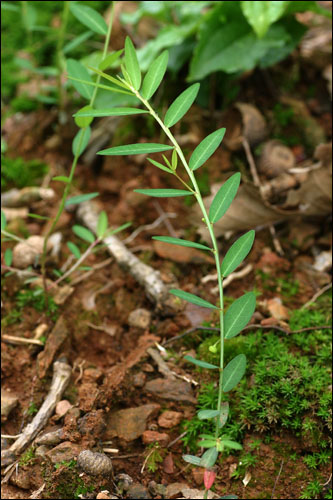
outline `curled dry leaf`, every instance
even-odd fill
[[[229,149],[234,150],[239,150],[242,146],[243,137],[247,140],[250,145],[254,145],[263,141],[267,136],[267,124],[264,117],[255,106],[245,103],[236,103],[235,108],[240,112],[241,116],[242,127],[239,127],[239,118],[237,119],[235,124],[231,126],[231,131],[227,132],[224,142]]]
[[[295,158],[293,153],[291,149],[279,141],[277,140],[270,140],[264,143],[263,147],[258,164],[258,172],[268,178],[276,177],[286,172],[295,165]]]

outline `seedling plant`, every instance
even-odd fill
[[[249,292],[235,300],[224,315],[223,279],[235,270],[250,251],[254,240],[254,230],[249,231],[238,239],[227,252],[221,262],[214,230],[214,224],[221,219],[228,209],[236,195],[240,182],[240,174],[236,173],[225,182],[216,194],[207,212],[195,174],[196,170],[204,164],[218,148],[225,134],[225,128],[219,129],[207,136],[196,148],[188,162],[171,129],[187,112],[195,100],[200,87],[199,83],[193,84],[178,96],[168,109],[163,119],[153,108],[150,101],[163,79],[168,63],[168,51],[163,51],[151,65],[143,80],[135,49],[131,39],[127,37],[125,43],[124,57],[121,66],[122,76],[114,77],[97,68],[90,67],[96,74],[112,83],[108,88],[112,92],[126,93],[136,97],[143,104],[143,109],[131,108],[89,109],[82,109],[73,116],[82,119],[90,119],[94,117],[148,114],[159,124],[171,144],[144,143],[116,146],[98,152],[99,155],[132,155],[158,153],[168,151],[172,154],[170,159],[163,155],[164,164],[148,157],[153,165],[177,178],[182,185],[182,189],[135,189],[139,193],[157,198],[168,197],[194,197],[200,208],[211,239],[211,246],[182,239],[166,236],[156,236],[152,238],[166,243],[195,248],[210,252],[214,255],[218,279],[219,297],[218,305],[213,304],[193,294],[177,289],[171,289],[170,293],[193,304],[218,311],[220,332],[219,340],[209,348],[213,352],[217,352],[220,344],[219,366],[185,355],[186,360],[201,368],[215,370],[219,373],[218,398],[217,407],[199,411],[198,416],[199,420],[213,420],[215,424],[215,433],[201,435],[200,446],[207,449],[202,456],[184,455],[184,460],[191,464],[205,468],[205,480],[206,494],[213,483],[215,476],[213,468],[218,458],[219,453],[228,448],[239,450],[243,447],[222,432],[228,418],[229,408],[228,402],[222,401],[224,393],[231,391],[243,377],[246,367],[246,358],[244,354],[238,354],[224,367],[224,342],[239,334],[249,321],[255,309],[255,293]],[[83,85],[97,85],[82,78],[70,76],[72,80]],[[183,166],[188,179],[184,179],[177,169],[179,162]],[[232,495],[223,498],[237,498]]]

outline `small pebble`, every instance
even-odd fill
[[[83,450],[79,455],[77,461],[77,465],[87,474],[95,476],[98,475],[102,475],[107,476],[112,474],[113,469],[111,459],[102,453],[93,452],[89,450]]]
[[[169,443],[169,438],[168,434],[164,433],[160,433],[156,431],[150,430],[148,430],[143,433],[142,438],[144,444],[150,444],[156,442],[158,442],[161,446],[165,446]]]
[[[128,490],[127,494],[128,498],[133,499],[149,499],[152,497],[149,493],[147,488],[139,483],[133,483]]]
[[[137,309],[133,311],[129,314],[128,320],[128,324],[133,327],[144,329],[146,329],[149,327],[151,320],[151,312],[145,309]]]

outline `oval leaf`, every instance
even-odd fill
[[[154,197],[168,197],[185,196],[192,195],[193,193],[189,191],[184,190],[172,189],[135,189],[134,192],[140,193],[146,195]]]
[[[200,420],[211,419],[219,415],[221,411],[217,410],[200,410],[197,414],[197,416]]]
[[[90,126],[85,128],[81,128],[78,132],[73,140],[72,147],[72,151],[74,156],[79,156],[83,153],[89,142],[91,134],[91,130]]]
[[[56,176],[52,178],[53,181],[57,181],[67,183],[69,183],[70,180],[69,177],[65,176]]]
[[[99,63],[99,69],[102,71],[112,66],[112,65],[122,54],[124,49],[121,49],[108,55]]]
[[[13,257],[13,253],[11,249],[7,248],[5,251],[4,256],[4,261],[6,265],[10,267],[12,263]]]
[[[200,466],[206,468],[210,468],[214,466],[216,462],[218,455],[218,451],[215,446],[206,451],[202,456],[200,460]]]
[[[179,95],[171,105],[167,111],[165,116],[164,123],[167,127],[171,127],[183,117],[186,113],[193,103],[198,93],[200,86],[199,82],[191,86]]]
[[[67,246],[76,259],[78,259],[82,256],[81,255],[79,248],[72,242],[67,242]]]
[[[1,230],[4,230],[6,227],[7,223],[5,214],[1,208]]]
[[[116,116],[120,116],[149,113],[148,111],[140,109],[134,108],[113,108],[100,110],[96,109],[86,109],[90,107],[88,106],[81,110],[77,113],[72,116],[77,117],[93,117]]]
[[[124,58],[126,70],[129,76],[133,86],[135,90],[139,90],[141,82],[141,73],[136,53],[134,46],[130,38],[127,35],[125,42],[125,58]]]
[[[83,24],[93,31],[99,34],[103,35],[107,35],[107,25],[102,16],[96,11],[92,7],[85,6],[76,2],[69,2],[70,8],[73,15]]]
[[[244,354],[240,354],[234,358],[228,363],[223,372],[223,382],[222,387],[224,392],[227,392],[231,390],[236,386],[243,376],[245,372],[246,366],[246,357]]]
[[[229,403],[227,402],[222,402],[221,405],[220,415],[218,421],[218,427],[221,428],[226,424],[228,418],[229,410]]]
[[[149,69],[143,81],[141,93],[143,97],[147,100],[149,100],[155,92],[160,84],[163,78],[167,68],[168,60],[168,51],[163,51],[158,58],[151,64]]]
[[[88,201],[98,196],[100,194],[96,192],[94,193],[89,193],[81,195],[74,196],[70,198],[68,198],[65,204],[66,206],[74,204],[77,204]]]
[[[184,461],[185,461],[193,465],[198,466],[200,465],[200,457],[198,457],[191,455],[183,455],[182,457]]]
[[[194,358],[191,356],[184,356],[184,359],[202,368],[211,369],[218,369],[218,366],[216,366],[207,362]]]
[[[174,148],[168,145],[159,144],[153,143],[140,143],[138,144],[134,144],[118,146],[106,149],[98,152],[97,154],[102,155],[133,155],[150,153],[154,153],[169,150]]]
[[[228,209],[236,194],[240,183],[240,172],[233,175],[224,183],[216,194],[212,202],[209,212],[209,220],[213,223],[219,220],[225,213]]]
[[[211,134],[206,137],[196,148],[193,152],[189,162],[189,166],[191,170],[195,170],[205,163],[210,156],[214,153],[222,141],[225,134],[226,128],[222,128],[217,130]]]
[[[224,321],[225,339],[229,339],[235,337],[247,324],[250,320],[255,310],[256,298],[254,292],[248,292],[236,300],[228,309],[224,317]]]
[[[250,251],[254,242],[255,232],[254,230],[250,230],[238,239],[236,241],[230,248],[226,254],[224,258],[222,263],[221,270],[223,277],[227,276],[237,268],[242,261],[243,261]]]
[[[178,297],[196,305],[212,309],[218,309],[216,306],[201,298],[193,294],[177,289],[172,289],[168,291]]]
[[[73,59],[67,59],[67,71],[69,77],[73,78],[72,83],[75,88],[79,93],[79,94],[88,99],[92,97],[93,93],[93,89],[91,85],[95,85],[92,81],[89,73],[87,69],[79,62]],[[86,81],[88,83],[82,83]]]
[[[93,116],[85,113],[92,111],[92,107],[89,105],[82,107],[75,115],[73,115],[75,119],[75,122],[79,128],[85,128],[89,126],[93,120]]]
[[[210,248],[202,244],[197,243],[190,241],[172,237],[164,236],[153,236],[152,239],[160,241],[167,243],[174,244],[181,246],[187,247],[191,247],[204,250],[211,250]]]
[[[105,211],[102,211],[99,215],[98,220],[96,233],[99,238],[103,238],[104,235],[108,227],[108,219],[107,215]]]
[[[226,440],[222,439],[221,442],[225,447],[238,450],[242,450],[243,446],[238,443],[234,441],[228,440]]]
[[[91,231],[86,228],[82,226],[76,225],[74,225],[72,229],[75,234],[82,239],[87,242],[92,243],[95,241],[95,237]]]
[[[204,448],[211,448],[216,446],[216,439],[212,440],[205,440],[199,441],[198,445]]]
[[[162,170],[167,172],[173,174],[173,171],[171,169],[164,165],[152,159],[148,158],[147,158],[149,162],[153,164],[155,166]]]

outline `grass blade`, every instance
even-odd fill
[[[203,250],[210,250],[212,249],[208,247],[202,244],[201,244],[186,240],[167,236],[153,236],[152,239],[160,241],[167,243],[173,244],[186,247],[191,247]]]
[[[93,117],[116,116],[122,116],[148,113],[148,111],[140,109],[134,108],[130,108],[122,107],[118,108],[113,108],[107,109],[100,110],[102,109],[93,109],[81,111],[73,115],[75,117],[79,116],[80,117]]]
[[[202,368],[211,369],[218,369],[218,366],[216,366],[207,362],[200,360],[197,359],[191,356],[184,356],[184,359]]]
[[[178,297],[189,302],[199,306],[208,308],[213,309],[218,309],[216,306],[205,300],[193,294],[177,289],[172,289],[168,291]]]
[[[98,152],[97,154],[102,155],[134,155],[150,153],[155,153],[172,149],[174,147],[166,145],[153,143],[140,143],[138,144],[122,145],[106,149]]]
[[[146,195],[156,197],[168,197],[185,196],[192,195],[193,193],[189,191],[184,190],[172,189],[135,189],[134,192],[140,193]]]

